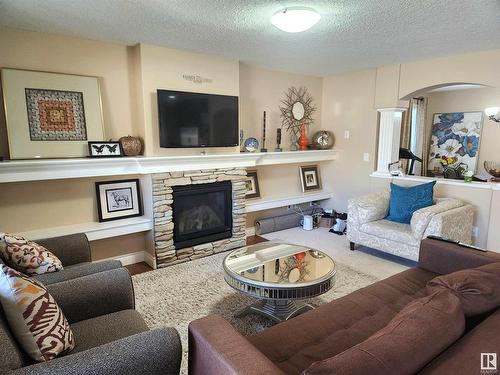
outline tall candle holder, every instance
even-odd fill
[[[277,129],[276,144],[277,144],[275,150],[273,151],[278,152],[282,152],[282,148],[280,147],[281,141],[281,128],[279,128]]]
[[[263,114],[263,121],[262,138],[262,146],[260,150],[262,152],[267,152],[267,148],[265,147],[266,135],[266,111],[264,111]]]

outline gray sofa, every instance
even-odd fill
[[[73,331],[76,345],[74,350],[68,355],[43,363],[35,363],[23,353],[13,336],[0,307],[0,374],[122,374],[178,374],[182,356],[181,344],[177,331],[173,328],[165,328],[149,330],[144,320],[136,310],[132,280],[126,268],[121,267],[98,271],[99,267],[104,267],[99,263],[84,263],[89,259],[85,254],[88,245],[82,236],[39,241],[55,252],[65,265],[77,263],[81,266],[72,266],[61,272],[62,281],[54,281],[55,277],[47,278],[46,286],[63,311]],[[73,248],[64,245],[69,238]],[[82,276],[69,278],[84,273],[88,273]],[[74,241],[79,237],[82,241]],[[110,263],[106,267],[114,265]]]

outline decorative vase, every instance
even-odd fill
[[[298,140],[299,150],[303,151],[307,150],[307,147],[309,143],[309,141],[307,137],[304,123],[301,124],[300,132],[300,136]]]
[[[297,143],[297,135],[294,133],[292,133],[290,139],[291,142],[290,147],[290,151],[296,151],[298,150]]]
[[[128,135],[129,136],[120,137],[119,142],[122,148],[124,155],[129,156],[136,156],[141,154],[142,150],[142,144],[141,140],[137,137],[135,137]]]
[[[306,253],[304,252],[299,253],[295,254],[296,262],[297,260],[297,267],[300,273],[301,272],[302,272],[303,261],[306,255]]]

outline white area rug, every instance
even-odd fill
[[[273,324],[268,319],[255,315],[249,315],[239,318],[233,317],[236,313],[255,300],[234,290],[226,284],[223,278],[222,260],[227,253],[223,253],[205,258],[133,276],[136,299],[136,308],[142,314],[150,328],[169,326],[174,327],[180,332],[184,353],[182,369],[183,374],[187,374],[187,328],[190,321],[212,314],[220,314],[226,319],[240,332],[245,335],[255,333]],[[309,301],[312,305],[318,305],[345,295],[355,290],[378,281],[377,277],[356,271],[352,268],[336,262],[337,272],[336,283],[333,289],[321,296]]]

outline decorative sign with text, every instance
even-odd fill
[[[184,74],[183,77],[184,80],[190,81],[196,84],[208,83],[212,83],[212,79],[207,78],[199,76],[200,75],[188,75]]]

